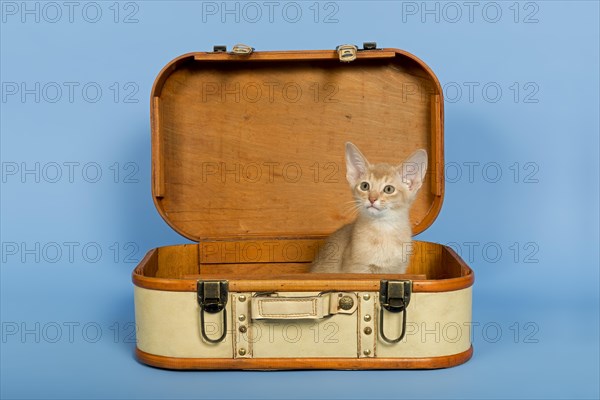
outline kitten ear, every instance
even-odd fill
[[[426,150],[420,149],[416,151],[406,160],[399,166],[399,172],[403,181],[408,187],[409,191],[414,194],[417,192],[422,185],[427,169],[428,156]]]
[[[346,142],[345,146],[346,150],[345,156],[346,158],[346,168],[347,170],[346,177],[351,186],[355,186],[359,179],[366,174],[369,164],[365,157],[362,154],[355,145],[350,142]]]

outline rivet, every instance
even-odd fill
[[[363,330],[366,335],[370,335],[372,332],[372,328],[370,327],[365,327],[364,330]]]
[[[352,308],[354,305],[354,300],[349,296],[345,296],[339,299],[339,308],[346,311],[352,309]]]
[[[244,295],[240,295],[238,298],[239,301],[241,302],[245,302],[246,300],[246,296]]]
[[[242,315],[239,315],[238,319],[241,323],[242,322],[246,320],[246,316],[244,314],[240,314]]]
[[[368,314],[364,316],[364,321],[368,322],[371,321],[371,316]]]
[[[246,333],[247,331],[247,327],[245,325],[241,325],[239,328],[239,331],[242,333]]]
[[[363,351],[363,353],[365,356],[369,356],[371,354],[371,350],[367,349]]]
[[[363,297],[364,300],[366,301],[370,300],[370,295],[368,294],[364,294]]]
[[[242,356],[246,355],[246,349],[242,348],[241,347],[238,351],[238,353],[241,357]]]

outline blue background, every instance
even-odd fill
[[[192,1],[76,2],[73,14],[59,1],[60,15],[54,5],[2,1],[1,36],[1,147],[2,169],[1,218],[1,398],[8,398],[477,398],[599,398],[599,7],[597,1],[476,2],[471,16],[463,2],[320,2],[278,2],[271,22],[264,3],[261,17],[239,2],[239,14],[222,14],[222,3]],[[420,239],[449,244],[458,250],[475,270],[474,303],[474,358],[457,368],[431,371],[176,372],[145,367],[134,360],[132,269],[150,247],[187,242],[164,223],[153,206],[150,191],[149,93],[156,74],[171,59],[186,52],[210,50],[214,44],[248,43],[258,50],[333,48],[339,44],[373,40],[383,47],[399,47],[420,56],[437,74],[446,94],[445,147],[448,174],[443,212]],[[21,98],[21,84],[34,91]],[[24,13],[23,5],[40,13]],[[68,86],[75,88],[70,99]]]

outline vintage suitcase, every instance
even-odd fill
[[[175,369],[363,369],[443,368],[460,364],[471,358],[471,289],[474,273],[451,248],[435,243],[415,242],[407,275],[329,274],[308,274],[309,264],[326,236],[354,217],[347,209],[351,196],[345,177],[344,142],[354,142],[372,162],[400,162],[417,148],[425,148],[430,156],[427,177],[410,212],[414,235],[430,226],[440,210],[444,194],[443,159],[443,98],[439,81],[424,62],[403,50],[378,48],[369,42],[362,49],[346,45],[333,50],[258,52],[247,46],[235,46],[232,52],[217,46],[213,52],[188,53],[172,61],[158,75],[151,94],[152,149],[152,193],[156,207],[168,225],[195,243],[153,248],[133,271],[138,359],[153,366]]]

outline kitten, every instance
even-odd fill
[[[416,151],[400,165],[394,166],[383,163],[371,165],[354,144],[346,142],[346,177],[350,185],[358,215],[354,222],[342,227],[329,236],[324,246],[320,250],[311,267],[311,272],[326,273],[405,273],[408,266],[411,250],[412,233],[409,218],[409,209],[424,179],[427,167],[427,152],[422,149]]]

